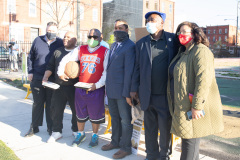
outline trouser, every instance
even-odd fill
[[[150,102],[150,104],[148,108],[144,113],[144,118],[145,136],[145,140],[147,157],[146,158],[150,160],[155,160],[157,159],[166,160],[170,159],[169,156],[171,153],[171,136],[170,132],[171,126],[171,116],[170,114],[166,95],[151,95]],[[158,142],[158,129],[160,130],[160,134],[159,143]],[[159,150],[159,145],[160,147],[160,153]]]
[[[199,160],[199,152],[200,138],[184,139],[182,137],[182,151],[180,160]]]
[[[72,121],[72,126],[71,128],[73,132],[77,132],[78,130],[76,118],[75,101],[75,87],[71,85],[72,86],[65,86],[61,85],[59,89],[53,91],[53,93],[51,103],[52,114],[53,124],[53,128],[52,126],[53,132],[60,132],[62,133],[63,126],[63,122],[64,110],[67,103],[68,101],[72,112],[72,118],[71,123]]]
[[[18,71],[18,59],[17,55],[10,55],[11,71],[12,70],[17,69]]]
[[[131,115],[131,106],[128,105],[125,99],[114,99],[108,98],[109,111],[111,116],[112,130],[112,135],[111,139],[112,139],[111,143],[115,146],[120,146],[121,150],[131,153],[131,140],[133,128],[133,126],[131,123],[132,118]]]
[[[45,105],[45,110],[47,126],[48,130],[52,131],[52,127],[51,108],[51,104],[52,90],[47,88],[44,88],[42,85],[42,81],[38,80],[33,80],[30,85],[31,87],[33,97],[32,116],[32,127],[35,127],[42,126],[43,121],[44,109],[44,103]]]

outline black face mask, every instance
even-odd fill
[[[129,36],[127,32],[123,31],[114,31],[114,35],[117,42],[121,42],[129,38]]]
[[[46,35],[49,40],[52,40],[56,38],[56,33],[53,33],[47,32]]]

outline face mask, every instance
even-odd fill
[[[129,38],[128,33],[124,31],[114,31],[114,35],[117,42],[121,42],[128,38]]]
[[[180,34],[178,37],[181,44],[184,45],[188,44],[193,38],[192,39],[192,35],[186,35]]]
[[[46,35],[49,40],[52,40],[56,38],[56,33],[53,33],[47,32]]]
[[[146,28],[149,33],[152,34],[156,33],[158,29],[157,28],[157,23],[151,23],[149,22],[146,24]]]
[[[92,38],[93,39],[88,39],[87,44],[88,42],[88,46],[92,48],[96,47],[99,43],[99,41],[95,40]]]

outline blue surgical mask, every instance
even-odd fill
[[[149,22],[146,24],[146,28],[149,33],[152,34],[156,33],[158,29],[157,28],[157,23],[151,23]]]

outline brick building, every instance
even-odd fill
[[[143,14],[142,18],[145,19],[145,14],[150,11],[159,11],[165,13],[166,13],[166,19],[164,25],[164,30],[173,33],[174,31],[174,18],[175,4],[176,3],[171,0],[143,0]],[[143,21],[142,24],[142,26],[145,26],[145,21]]]
[[[41,13],[39,9],[32,10],[32,1],[30,0],[1,0],[0,3],[0,10],[2,10],[2,16],[0,16],[0,41],[8,41],[11,39],[9,38],[14,38],[18,41],[27,41],[31,40],[31,37],[34,37],[38,35],[42,28],[41,23],[41,19],[40,17]],[[39,8],[40,8],[40,1],[35,1],[35,6]]]
[[[236,45],[236,26],[226,25],[220,25],[218,26],[207,26],[205,29],[206,35],[210,43],[210,47],[213,48],[228,48]],[[238,35],[238,43],[240,42],[240,38]],[[217,42],[219,43],[216,43]]]
[[[87,36],[88,30],[94,27],[101,30],[102,26],[102,0],[45,0],[0,0],[0,10],[2,10],[2,16],[0,16],[0,41],[8,41],[12,38],[14,38],[18,41],[33,41],[35,37],[45,34],[46,25],[48,21],[53,21],[59,24],[59,36],[63,37],[64,33],[70,30],[76,33],[77,15],[77,2],[79,1],[80,19],[80,30],[80,41],[85,43],[87,40]]]

